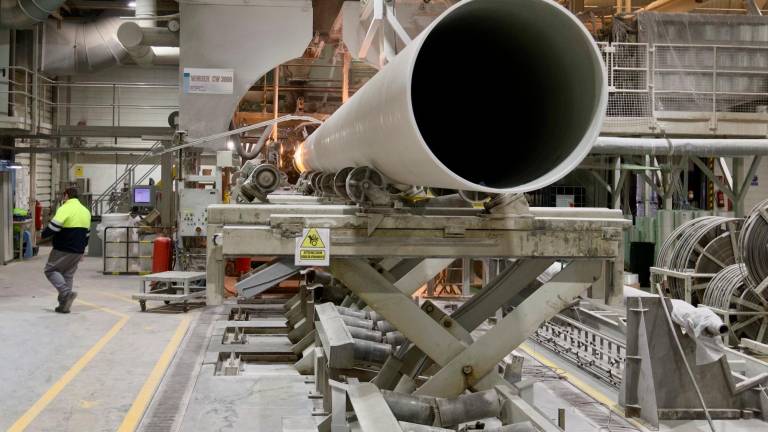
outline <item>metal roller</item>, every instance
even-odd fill
[[[398,346],[402,345],[408,341],[401,332],[397,331],[392,331],[394,332],[389,332],[385,334],[383,338],[383,342],[385,342],[393,346]]]
[[[368,363],[383,364],[392,353],[392,347],[388,344],[353,338],[354,343],[353,350],[353,354],[356,361]]]
[[[374,321],[352,317],[353,316],[341,315],[342,321],[348,326],[361,328],[369,330],[373,330],[375,325]]]
[[[442,427],[451,426],[455,426],[460,424],[485,418],[497,417],[500,413],[501,409],[501,404],[498,394],[494,389],[485,391],[461,395],[453,399],[436,398],[438,421]]]
[[[735,311],[737,314],[729,314],[724,320],[736,342],[743,337],[762,342],[768,339],[768,316],[762,314],[768,312],[768,301],[756,293],[753,288],[748,285],[745,280],[746,270],[744,264],[734,264],[721,271],[709,282],[703,296],[702,303],[711,307],[727,311]]]
[[[768,237],[768,213],[765,212],[768,208],[768,199],[756,205],[744,222],[744,226],[740,234],[739,242],[741,254],[745,265],[745,274],[747,283],[753,288],[758,288],[763,281],[768,277]],[[764,290],[760,290],[763,297],[767,297]]]
[[[492,193],[523,192],[542,188],[558,180],[574,169],[589,152],[600,131],[607,102],[606,75],[600,51],[589,33],[575,16],[552,0],[465,0],[451,7],[434,21],[310,136],[295,153],[295,165],[302,171],[336,172],[349,167],[372,167],[393,183]],[[511,85],[488,91],[478,89],[471,94],[472,106],[457,125],[441,114],[454,104],[455,95],[444,90],[477,73],[477,67],[494,58],[515,58],[515,65],[505,73]],[[346,188],[352,198],[366,192],[364,188]],[[504,134],[490,124],[503,124],[510,134]]]
[[[737,239],[741,223],[740,219],[709,216],[691,220],[681,225],[666,238],[660,249],[655,266],[677,271],[688,271],[692,270],[697,273],[707,273],[714,274],[730,265],[735,264],[739,255]],[[683,280],[675,278],[668,278],[668,284],[667,288],[670,296],[679,299],[685,299],[685,285]],[[695,305],[700,302],[701,293],[706,287],[709,280],[702,278],[694,278],[691,296],[691,301]]]

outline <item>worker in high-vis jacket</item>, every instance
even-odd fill
[[[58,299],[59,305],[55,308],[55,312],[66,314],[70,312],[71,306],[77,295],[73,290],[73,279],[79,263],[82,259],[88,240],[90,230],[91,218],[90,211],[79,202],[77,188],[71,187],[64,192],[61,205],[53,218],[42,233],[43,238],[53,237],[52,243],[53,247],[44,270],[46,277],[58,291]]]

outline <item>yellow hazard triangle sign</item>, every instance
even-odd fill
[[[310,228],[307,233],[304,237],[301,244],[300,248],[326,248],[325,243],[324,243],[320,234],[316,228]]]
[[[304,228],[301,236],[296,236],[295,261],[295,265],[300,266],[325,266],[329,265],[330,251],[330,229],[326,228]]]

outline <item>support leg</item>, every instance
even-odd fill
[[[602,267],[599,261],[572,263],[528,298],[517,308],[473,344],[454,357],[414,393],[444,397],[456,397],[468,388],[473,386],[494,369],[498,361],[522,343],[544,321],[550,318],[572,303],[574,299],[598,279]]]

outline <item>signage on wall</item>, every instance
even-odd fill
[[[233,69],[192,68],[184,68],[183,75],[183,89],[185,94],[233,94],[234,73]]]
[[[74,168],[74,173],[75,177],[80,178],[84,177],[84,170],[83,166],[79,165],[76,165]]]

